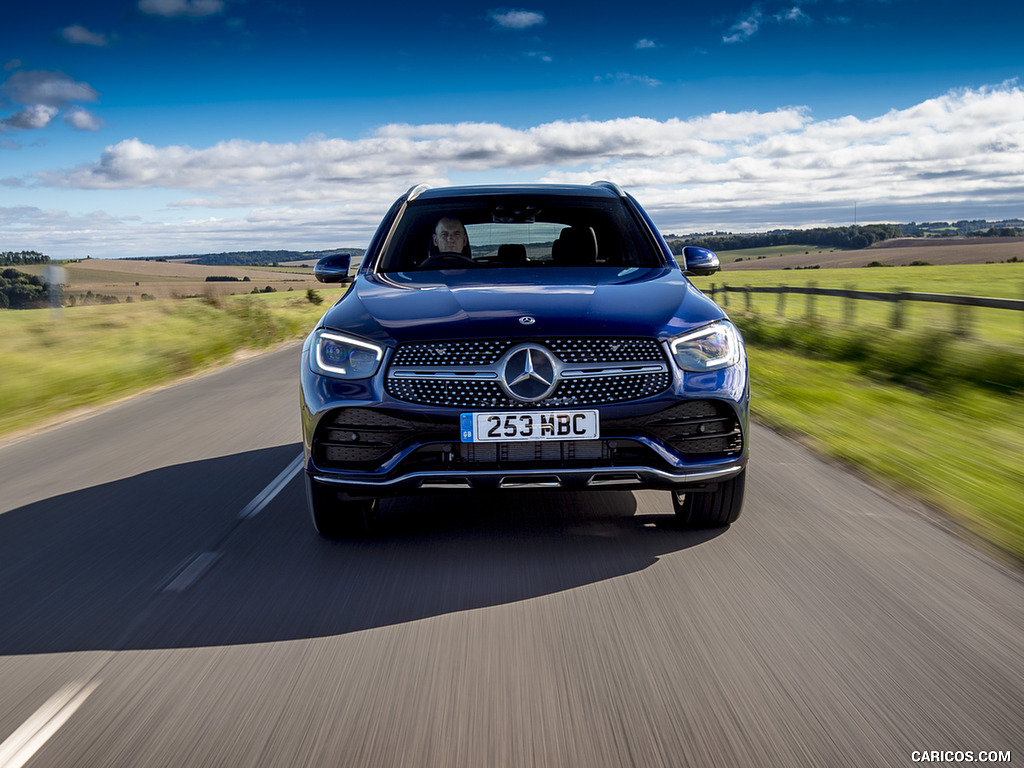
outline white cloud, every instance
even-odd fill
[[[722,39],[724,43],[732,43],[743,42],[754,36],[758,31],[760,27],[762,19],[762,14],[759,8],[754,7],[745,16],[735,22],[730,28],[728,32]]]
[[[105,124],[104,121],[83,108],[78,107],[67,112],[64,116],[64,121],[73,128],[80,131],[98,131]]]
[[[44,128],[51,122],[58,112],[56,107],[41,104],[28,106],[5,118],[0,119],[0,132],[11,130],[27,130]]]
[[[722,153],[718,158],[676,155],[654,162],[644,159],[592,165],[583,172],[554,171],[546,176],[550,181],[579,181],[597,175],[611,175],[626,187],[641,188],[637,196],[653,205],[726,212],[741,207],[770,209],[788,206],[841,206],[848,201],[870,201],[893,212],[890,220],[897,219],[903,205],[940,201],[968,205],[1019,205],[1024,167],[1024,92],[1015,86],[957,92],[869,120],[853,118],[806,123],[800,130],[776,132],[748,140],[715,142]]]
[[[590,182],[606,177],[631,190],[664,228],[677,231],[737,227],[753,221],[798,226],[819,222],[832,223],[856,201],[887,212],[880,221],[919,220],[938,203],[980,215],[1012,207],[1024,215],[1024,91],[1014,82],[995,87],[956,91],[866,120],[855,116],[816,121],[807,108],[786,108],[768,112],[721,112],[692,118],[556,121],[519,129],[495,123],[390,124],[360,139],[313,137],[295,144],[230,140],[207,147],[157,146],[132,138],[110,145],[95,162],[24,179],[26,192],[43,185],[139,198],[142,190],[158,190],[172,205],[152,214],[150,223],[112,219],[96,225],[110,247],[120,237],[139,243],[152,236],[147,252],[189,252],[226,249],[270,242],[289,248],[321,248],[365,243],[377,220],[394,198],[414,184],[481,183],[500,181]],[[26,223],[39,239],[34,247],[53,250],[53,238],[73,235]],[[207,209],[205,218],[176,219],[192,209]],[[0,236],[10,241],[5,225],[0,221]],[[93,235],[78,234],[81,243]]]
[[[723,42],[728,44],[745,42],[757,34],[765,23],[810,25],[812,21],[811,17],[797,4],[773,14],[766,15],[760,5],[755,5],[741,16],[729,29],[722,39]]]
[[[80,25],[72,25],[62,29],[59,34],[65,42],[96,47],[103,47],[107,46],[109,42],[107,36],[101,33],[95,33]]]
[[[694,152],[711,156],[719,154],[720,143],[799,128],[808,119],[803,111],[790,108],[771,113],[719,113],[687,121],[672,119],[664,121],[635,117],[604,121],[558,121],[520,130],[492,123],[425,124],[393,124],[382,127],[372,137],[356,140],[312,138],[300,143],[275,144],[232,139],[201,150],[185,146],[157,147],[134,138],[107,147],[97,162],[65,171],[49,172],[42,177],[48,184],[85,189],[132,189],[153,187],[213,191],[230,190],[233,198],[239,189],[274,189],[273,198],[283,194],[288,199],[316,199],[333,185],[344,184],[346,189],[383,180],[411,184],[423,178],[443,180],[451,171],[486,172],[507,169],[518,170],[615,159],[663,157]]]
[[[812,19],[797,5],[773,15],[774,21],[781,23],[787,23],[810,24]]]
[[[61,72],[33,71],[19,71],[14,72],[0,87],[0,105],[6,100],[12,104],[25,106],[9,115],[0,118],[0,133],[15,130],[37,130],[49,126],[62,108],[78,102],[94,102],[98,100],[98,93],[87,83],[78,82]],[[104,123],[80,107],[76,107],[65,115],[65,122],[79,130],[96,130]],[[0,149],[15,149],[20,145],[13,143],[2,143]]]
[[[642,38],[636,42],[634,47],[638,50],[653,49],[658,47],[658,45],[654,40],[646,38]]]
[[[619,72],[621,73],[611,73],[601,76],[595,76],[594,83],[607,82],[611,82],[627,84],[640,84],[655,87],[661,85],[661,81],[645,75],[635,75]]]
[[[510,29],[524,29],[545,24],[545,19],[543,13],[534,11],[520,10],[505,10],[503,11],[493,10],[489,13],[489,17],[500,27]]]
[[[217,14],[223,11],[225,7],[223,0],[140,0],[138,6],[141,11],[148,14],[170,17],[186,16],[191,17],[203,17]]]
[[[14,104],[42,104],[52,106],[65,106],[72,103],[83,102],[94,102],[98,100],[98,93],[89,84],[76,81],[62,72],[36,71],[15,71],[0,88],[1,92]]]

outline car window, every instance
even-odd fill
[[[386,246],[379,269],[384,272],[461,268],[598,267],[661,267],[660,254],[620,201],[595,198],[487,197],[468,199],[414,201],[407,206]],[[464,234],[460,237],[457,232],[460,225]]]

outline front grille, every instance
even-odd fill
[[[514,342],[507,340],[491,340],[489,341],[461,341],[405,344],[397,347],[391,362],[391,366],[444,366],[455,365],[464,366],[489,365],[495,363]]]
[[[472,382],[404,379],[388,381],[387,389],[389,394],[397,399],[419,404],[477,409],[502,409],[550,407],[579,407],[626,402],[652,396],[666,389],[672,383],[669,372],[631,376],[604,377],[578,380],[563,380],[550,397],[538,402],[522,402],[508,397],[496,381]]]
[[[567,405],[592,405],[607,404],[631,401],[654,395],[668,388],[671,383],[671,375],[665,371],[657,373],[629,375],[631,376],[598,377],[578,380],[563,381],[553,395],[553,399],[563,402]]]
[[[636,362],[660,362],[664,360],[660,345],[656,340],[643,338],[559,338],[546,340],[542,343],[566,363],[613,363]]]
[[[504,353],[517,344],[528,342],[540,343],[547,347],[565,362],[579,363],[620,362],[660,362],[664,360],[659,343],[655,339],[637,338],[568,337],[570,338],[477,340],[441,342],[421,342],[404,344],[397,347],[391,362],[391,366],[483,366],[495,364]]]
[[[402,401],[433,406],[478,409],[492,408],[505,409],[528,408],[583,407],[632,401],[653,396],[668,389],[672,382],[672,376],[659,342],[648,338],[567,337],[529,340],[549,350],[557,360],[561,370],[559,383],[549,396],[539,401],[523,401],[510,396],[499,380],[504,356],[526,341],[522,339],[413,343],[398,346],[390,362],[385,386],[389,395]]]

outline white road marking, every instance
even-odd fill
[[[163,592],[180,592],[189,588],[199,580],[222,555],[222,552],[203,552],[192,556],[183,562],[172,574],[163,588]],[[263,510],[303,467],[305,455],[300,453],[285,469],[250,502],[242,510],[237,517],[242,520],[250,519]]]
[[[243,519],[248,519],[253,517],[263,510],[301,469],[304,462],[304,454],[299,454],[278,476],[239,513],[238,518]]]
[[[205,552],[195,555],[164,588],[164,592],[180,592],[190,588],[223,554],[219,552]]]
[[[74,713],[99,684],[98,679],[91,682],[71,684],[63,688],[41,707],[19,728],[0,745],[0,768],[22,768]]]
[[[69,719],[100,684],[98,680],[67,685],[52,697],[0,745],[0,768],[22,768]],[[303,467],[304,454],[300,454],[238,514],[239,519],[250,519],[263,510]],[[193,585],[222,556],[222,552],[205,552],[198,554],[186,561],[177,574],[165,587],[164,591],[183,591]]]

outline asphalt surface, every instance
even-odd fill
[[[1024,761],[1024,579],[918,513],[770,431],[754,428],[746,508],[728,530],[694,533],[675,528],[665,493],[447,495],[386,503],[389,536],[370,542],[330,542],[317,537],[308,521],[294,461],[301,451],[297,411],[297,347],[290,347],[0,447],[0,766],[63,766],[908,766],[931,750]]]

